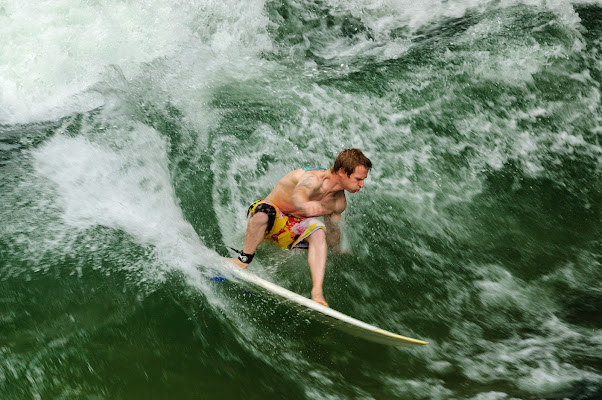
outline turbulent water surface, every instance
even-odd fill
[[[602,99],[602,5],[597,1],[353,0],[85,1],[1,0],[0,11],[0,398],[7,399],[596,399],[602,397]],[[309,319],[275,300],[255,295],[233,282],[211,281],[230,246],[240,246],[244,237],[246,205],[267,194],[277,179],[294,167],[329,166],[341,149],[359,147],[374,161],[365,189],[350,197],[344,223],[344,243],[350,254],[329,255],[324,294],[333,308],[382,328],[429,341],[429,346],[409,349],[383,346],[354,338]],[[286,252],[266,243],[259,248],[252,272],[308,297],[311,284],[304,252]]]

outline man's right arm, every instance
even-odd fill
[[[318,178],[311,174],[305,172],[301,177],[298,183],[293,190],[292,199],[294,207],[298,210],[297,215],[304,217],[312,217],[324,215],[327,211],[321,204],[320,202],[310,200],[313,193],[319,189],[321,183]]]

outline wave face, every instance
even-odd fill
[[[602,397],[602,146],[602,8],[598,2],[430,0],[425,2],[399,0],[143,1],[53,1],[0,2],[0,247],[0,398],[191,399],[596,399]],[[247,204],[266,195],[278,178],[297,166],[329,166],[342,148],[360,147],[374,162],[365,190],[349,196],[343,239],[351,254],[329,256],[324,293],[332,308],[388,330],[430,341],[420,349],[389,348],[351,337],[309,319],[277,301],[255,295],[233,282],[211,281],[229,247],[242,245]],[[285,252],[264,243],[251,269],[265,278],[308,297],[311,285],[304,252]]]

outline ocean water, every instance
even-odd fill
[[[353,0],[87,1],[1,0],[0,11],[0,399],[598,399],[602,397],[602,3],[597,1]],[[325,296],[333,308],[387,330],[429,341],[428,347],[396,348],[365,342],[309,319],[283,304],[247,291],[234,282],[212,282],[225,256],[244,239],[246,205],[266,195],[279,178],[294,167],[329,166],[342,148],[360,147],[375,164],[362,192],[349,196],[343,231],[348,254],[328,256]],[[263,243],[250,270],[267,279],[308,297],[311,285],[304,252],[287,252]]]

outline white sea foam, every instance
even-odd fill
[[[141,2],[124,2],[115,0],[101,3],[89,2],[47,1],[7,1],[0,11],[0,37],[6,38],[0,44],[0,123],[10,124],[60,118],[73,112],[90,110],[104,104],[103,97],[88,89],[103,81],[106,69],[116,65],[128,79],[135,77],[147,63],[162,59],[173,60],[189,52],[194,53],[202,48],[205,65],[210,58],[208,70],[218,71],[228,64],[233,72],[237,61],[244,63],[241,73],[249,74],[249,66],[264,52],[270,52],[274,45],[268,31],[275,26],[267,17],[263,1],[212,1],[196,4],[180,1],[148,0]],[[392,32],[404,26],[410,33],[446,18],[462,17],[468,10],[484,8],[489,4],[473,0],[451,1],[432,0],[426,3],[386,0],[363,0],[349,1],[331,0],[326,3],[334,14],[348,14],[356,18],[369,29],[373,38],[366,36],[357,40],[334,39],[318,52],[326,58],[355,56],[363,54],[383,59],[400,57],[412,44],[404,37],[395,38]],[[497,68],[505,69],[507,78],[516,79],[528,75],[533,66],[522,66],[519,59],[511,55],[506,63],[501,60],[491,60]],[[547,7],[579,22],[568,2],[548,1]],[[187,80],[188,87],[198,85],[198,78]],[[511,1],[503,6],[521,2]]]
[[[441,400],[453,397],[453,392],[445,387],[444,383],[441,381],[436,379],[430,378],[418,380],[412,379],[405,379],[391,376],[387,376],[381,379],[385,386],[386,392],[391,396],[395,398],[402,398],[407,397],[410,393],[415,396],[432,399],[441,399]]]
[[[556,318],[552,317],[544,322],[542,327],[546,335],[523,338],[514,338],[503,341],[498,341],[494,344],[479,340],[481,348],[487,350],[481,354],[461,359],[460,364],[464,374],[474,381],[485,383],[491,383],[503,378],[516,382],[520,389],[532,394],[543,395],[547,393],[554,393],[570,387],[575,383],[584,380],[598,381],[602,376],[583,369],[566,359],[565,347],[582,340],[583,336]]]
[[[499,170],[509,158],[524,160],[526,172],[536,176],[541,170],[538,156],[549,142],[554,152],[571,155],[579,148],[600,158],[600,147],[589,145],[579,133],[564,131],[538,137],[517,128],[521,121],[536,120],[554,110],[543,104],[521,113],[509,108],[507,116],[499,117],[478,110],[455,126],[463,137],[457,141],[412,129],[412,118],[432,113],[454,95],[451,89],[433,103],[401,112],[398,107],[403,96],[438,83],[436,74],[474,72],[477,80],[500,79],[518,87],[532,83],[532,77],[552,58],[566,55],[555,47],[508,48],[505,53],[475,52],[465,69],[434,71],[431,65],[418,67],[398,85],[390,81],[394,97],[345,92],[332,86],[302,82],[298,76],[278,75],[279,67],[258,55],[273,49],[262,1],[205,2],[197,6],[151,1],[70,4],[66,2],[12,2],[0,10],[0,36],[12,38],[0,44],[0,123],[29,122],[47,118],[52,119],[105,104],[105,108],[146,101],[174,104],[183,115],[181,123],[197,136],[199,148],[208,144],[207,131],[219,125],[220,111],[211,110],[214,90],[225,85],[244,93],[258,87],[243,85],[254,79],[270,87],[259,95],[292,103],[297,121],[283,121],[278,128],[262,124],[254,132],[257,142],[250,145],[232,135],[214,138],[211,167],[215,177],[213,200],[223,233],[244,235],[244,205],[267,192],[294,160],[326,165],[341,147],[359,146],[381,164],[371,172],[367,187],[397,208],[390,213],[410,219],[423,232],[440,239],[462,235],[462,227],[451,228],[445,205],[466,201],[481,190],[477,176],[446,183],[437,170],[442,148],[453,156],[474,148],[476,161]],[[169,176],[166,139],[149,126],[120,119],[116,121],[102,118],[110,127],[105,142],[84,131],[77,138],[59,133],[33,152],[35,172],[54,186],[57,204],[42,198],[39,205],[60,206],[62,221],[69,229],[85,230],[98,225],[125,232],[138,242],[155,248],[161,263],[191,273],[200,260],[215,259],[183,217]],[[541,333],[494,342],[483,340],[485,328],[468,321],[452,326],[447,348],[432,342],[418,358],[426,354],[431,372],[443,375],[460,372],[471,381],[494,385],[501,378],[532,394],[555,392],[583,379],[599,381],[600,377],[564,360],[563,348],[583,338],[582,332],[554,318],[554,302],[540,298],[536,283],[525,283],[499,266],[475,266],[478,275],[466,291],[452,286],[450,292],[460,292],[439,309],[456,315],[471,301],[492,314],[490,324],[509,322],[507,313],[542,316]],[[322,49],[323,57],[351,57],[365,53],[380,60],[401,57],[412,44],[402,37],[391,40],[396,28],[407,29],[409,35],[442,19],[462,17],[477,1],[430,1],[427,7],[405,1],[328,1],[340,12],[353,14],[373,32],[375,38],[337,39]],[[228,315],[240,344],[256,357],[297,377],[309,396],[331,396],[329,390],[342,376],[321,369],[308,376],[317,366],[302,359],[293,339],[280,339],[271,346],[279,354],[265,354],[265,343],[274,336],[235,313]],[[454,393],[443,380],[429,378],[420,381],[388,376],[383,380],[392,396],[403,397],[408,393],[427,398],[450,398]],[[443,266],[444,255],[419,242],[410,248],[420,260]],[[489,20],[464,32],[467,41],[503,29]],[[547,7],[565,16],[569,24],[579,23],[569,2],[547,2]],[[583,280],[568,265],[555,279],[566,279],[571,288],[579,288]],[[582,101],[595,112],[600,97],[595,88]],[[509,398],[505,393],[489,392],[476,395],[475,400]],[[402,281],[412,270],[387,271],[392,280]],[[588,83],[591,78],[586,71],[570,76],[577,82]],[[264,154],[274,155],[264,172],[258,162]],[[387,323],[404,327],[403,315],[396,314]],[[367,283],[351,282],[364,295],[369,294]],[[393,315],[398,301],[382,307]],[[394,218],[383,217],[386,226],[396,228]],[[589,343],[602,344],[601,335],[590,336]],[[424,295],[433,305],[442,301],[434,295]],[[454,353],[453,368],[442,353]],[[358,237],[355,245],[368,249],[368,245]],[[221,307],[231,312],[234,306],[220,302]],[[529,1],[536,7],[545,7],[541,1]],[[446,271],[432,272],[444,280]],[[361,304],[362,313],[375,306]],[[265,101],[269,106],[278,107],[281,103]],[[316,62],[308,62],[307,67],[317,69]],[[576,39],[573,50],[583,45]],[[504,7],[518,2],[506,0]]]
[[[217,255],[209,251],[202,245],[189,223],[185,221],[176,199],[167,165],[166,142],[152,129],[142,125],[135,125],[128,129],[112,133],[119,137],[126,138],[117,149],[98,145],[83,137],[74,138],[57,135],[34,152],[36,171],[55,184],[59,207],[63,209],[62,219],[66,225],[81,230],[96,226],[103,226],[126,232],[138,243],[154,246],[162,264],[189,272],[191,276],[199,276],[193,273],[201,260],[218,260]]]
[[[0,37],[5,38],[0,43],[0,122],[6,124],[23,123],[48,119],[56,119],[77,111],[86,111],[103,104],[103,98],[87,90],[103,80],[105,70],[112,66],[117,66],[128,80],[135,77],[147,63],[160,59],[173,59],[187,49],[208,48],[214,59],[242,58],[270,48],[270,42],[265,31],[266,21],[263,15],[262,2],[214,1],[197,5],[186,2],[168,2],[161,0],[148,0],[141,2],[112,1],[100,3],[94,2],[42,1],[9,1],[0,10]],[[214,67],[219,68],[220,62],[213,62]]]
[[[57,118],[74,111],[84,110],[98,106],[99,100],[93,95],[83,95],[85,90],[98,81],[103,70],[109,65],[118,65],[129,76],[136,75],[141,63],[174,53],[182,36],[187,37],[184,24],[172,24],[172,20],[181,20],[186,16],[174,6],[162,6],[160,2],[132,3],[117,1],[100,4],[89,2],[74,3],[65,1],[14,1],[7,4],[0,15],[0,37],[6,38],[0,44],[0,52],[3,62],[0,66],[0,94],[0,123],[18,123]]]
[[[510,400],[514,400],[516,398],[512,397],[509,397],[509,395],[502,392],[493,391],[489,392],[481,393],[471,398],[471,400],[506,400],[506,399]]]

